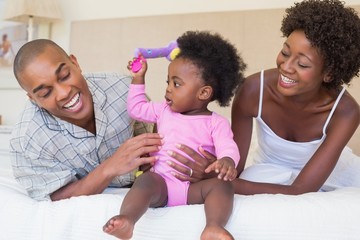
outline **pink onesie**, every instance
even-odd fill
[[[164,143],[160,151],[154,154],[160,157],[159,158],[152,170],[163,177],[166,183],[168,191],[168,201],[167,206],[187,205],[187,195],[190,182],[180,181],[170,173],[175,170],[169,166],[166,162],[170,157],[167,152],[169,150],[179,152],[175,145],[179,143],[185,144],[190,147],[196,150],[201,146],[206,150],[217,156],[218,159],[224,157],[230,157],[235,161],[235,165],[238,164],[240,157],[238,148],[233,139],[233,134],[228,120],[225,118],[213,112],[211,115],[185,115],[171,111],[170,107],[165,102],[157,103],[148,101],[145,94],[145,85],[141,84],[130,84],[127,106],[128,112],[131,117],[139,121],[156,123],[158,131],[163,137]]]

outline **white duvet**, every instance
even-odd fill
[[[296,196],[265,194],[250,196],[235,195],[235,201],[232,215],[226,227],[237,239],[265,240],[287,240],[294,239],[305,240],[309,239],[320,240],[360,240],[360,188],[344,188],[329,192],[310,193]],[[107,189],[104,194],[89,196],[76,197],[56,202],[45,201],[39,202],[32,200],[13,178],[9,165],[8,155],[0,150],[0,240],[65,240],[69,239],[78,240],[103,240],[115,238],[102,232],[102,226],[110,217],[118,213],[123,198],[126,193],[127,189]],[[203,205],[191,205],[156,209],[149,209],[136,225],[132,239],[139,240],[187,240],[198,239],[205,223]]]

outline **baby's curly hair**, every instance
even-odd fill
[[[360,20],[358,14],[353,8],[345,7],[343,2],[336,0],[305,0],[294,4],[295,6],[286,9],[286,14],[282,21],[281,31],[284,37],[288,37],[294,30],[303,30],[306,36],[312,45],[317,48],[324,61],[324,71],[328,73],[330,77],[330,82],[323,82],[323,85],[331,89],[338,89],[343,84],[349,84],[354,76],[359,76],[360,60]]]
[[[194,65],[198,67],[205,83],[213,88],[213,96],[211,101],[217,101],[221,107],[228,106],[236,90],[244,80],[244,76],[243,73],[246,68],[246,65],[238,53],[236,48],[229,42],[216,33],[211,33],[208,31],[187,31],[176,40],[180,49],[180,53],[176,57],[190,60]]]

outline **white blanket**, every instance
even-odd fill
[[[235,195],[235,201],[232,215],[226,227],[237,239],[265,240],[286,240],[293,239],[306,240],[310,239],[319,240],[356,240],[360,240],[360,188],[345,188],[329,192],[310,193],[297,196],[263,194],[251,196],[245,196]],[[46,201],[38,202],[29,198],[20,185],[13,179],[8,154],[0,149],[0,238],[5,240],[80,240],[103,240],[115,238],[102,232],[102,227],[109,218],[118,213],[123,198],[126,193],[127,189],[107,189],[104,194],[90,196],[76,197],[66,200],[55,202]],[[133,239],[138,240],[194,240],[198,239],[205,224],[205,218],[203,205],[192,205],[167,208],[149,209],[136,225]],[[0,138],[0,148],[4,145]]]
[[[319,240],[360,239],[360,189],[354,188],[345,188],[331,192],[310,193],[297,196],[275,195],[265,194],[250,196],[244,196],[236,195],[233,212],[226,228],[238,239],[264,239],[269,240],[310,239]],[[128,189],[117,189],[117,194],[109,194],[114,193],[113,189],[108,190],[106,194],[78,197],[56,202],[38,202],[31,199],[9,174],[2,171],[0,179],[0,227],[1,239],[53,240],[78,239],[94,240],[115,238],[102,232],[102,226],[110,217],[118,213],[121,202]],[[167,240],[174,239],[185,240],[198,239],[205,223],[203,205],[192,205],[167,208],[149,209],[136,225],[133,239],[156,240]]]

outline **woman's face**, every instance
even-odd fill
[[[316,95],[322,85],[322,83],[327,77],[324,72],[324,66],[323,59],[315,47],[314,48],[306,37],[304,32],[300,30],[296,30],[290,34],[283,45],[283,47],[278,56],[276,62],[280,73],[278,81],[277,88],[284,96],[291,96],[315,93]]]

